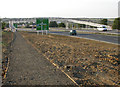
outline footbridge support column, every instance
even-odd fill
[[[66,23],[66,29],[69,29],[68,25],[69,25],[67,21]]]

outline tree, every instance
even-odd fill
[[[6,23],[6,27],[9,28],[9,23]]]
[[[64,23],[59,23],[58,26],[60,27],[64,27],[65,28],[66,27]]]
[[[100,23],[106,25],[107,25],[107,21],[109,20],[106,19],[102,19]]]
[[[115,18],[114,22],[112,26],[113,29],[117,29],[120,30],[120,16],[119,18]]]
[[[0,30],[2,27],[1,18],[0,21]]]
[[[25,24],[26,29],[27,28],[29,27],[29,23],[27,21]]]
[[[33,22],[28,23],[31,25],[33,25]]]
[[[5,29],[6,27],[6,23],[4,22],[2,22],[2,29]]]
[[[58,25],[56,21],[51,21],[49,25],[49,27],[58,27]]]

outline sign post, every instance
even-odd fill
[[[40,18],[36,19],[36,30],[39,31],[41,30],[42,31],[42,35],[43,35],[43,31],[46,30],[46,31],[49,30],[49,20],[46,18]],[[47,35],[47,32],[46,33]]]
[[[37,31],[37,35],[39,35],[39,31]]]

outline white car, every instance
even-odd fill
[[[107,31],[107,27],[104,25],[103,25],[96,28],[100,31]]]

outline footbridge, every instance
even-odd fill
[[[102,26],[104,24],[100,24],[91,22],[84,21],[74,20],[68,19],[70,20],[67,20],[66,24],[66,26],[67,24],[66,29],[68,28],[68,24],[67,23],[72,22],[72,23],[81,24],[92,26],[97,28],[98,27]],[[109,29],[107,30],[111,30],[111,27],[106,25],[106,27]]]

